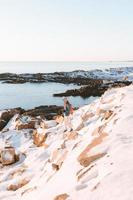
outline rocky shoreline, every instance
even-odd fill
[[[96,82],[98,81],[94,82],[94,84],[89,84],[86,86],[84,86],[78,89],[67,90],[67,91],[63,93],[58,93],[53,95],[56,97],[61,97],[66,96],[64,97],[73,96],[80,96],[84,98],[87,98],[91,96],[97,97],[95,96],[100,96],[105,93],[104,92],[110,88],[122,87],[130,85],[133,82],[129,81],[117,81],[105,83],[105,85],[102,81]]]
[[[24,116],[25,111],[19,109],[0,112],[0,116],[7,120],[14,112],[14,115],[6,126],[0,133],[0,191],[0,199],[7,200],[7,199],[22,200],[32,200],[36,194],[38,200],[46,199],[55,200],[63,200],[67,199],[78,200],[84,199],[85,196],[91,199],[98,199],[107,200],[111,190],[111,200],[119,199],[124,200],[126,199],[131,200],[133,177],[131,176],[133,172],[132,153],[133,149],[132,130],[133,119],[132,115],[133,109],[133,85],[130,86],[108,91],[100,98],[91,104],[82,107],[75,111],[71,117],[71,126],[73,130],[66,131],[63,117],[59,117],[49,121],[40,117],[35,117]],[[123,185],[126,192],[123,193]],[[34,116],[34,112],[29,112]],[[63,188],[63,183],[66,186]]]
[[[39,118],[44,119],[51,120],[58,115],[62,115],[63,113],[63,107],[61,106],[52,105],[50,106],[42,106],[36,107],[32,109],[29,110],[25,110],[21,108],[6,109],[6,110],[1,111],[0,120],[0,131],[6,126],[11,119],[11,118],[17,114],[20,116],[18,117],[28,116],[34,118],[36,118],[41,117]]]
[[[36,83],[53,82],[67,84],[74,84],[82,86],[78,89],[76,89],[68,90],[62,93],[54,94],[53,95],[54,97],[73,96],[80,96],[84,98],[86,98],[92,96],[100,96],[107,90],[111,88],[118,87],[123,87],[132,84],[133,78],[133,67],[128,67],[130,68],[125,68],[101,70],[85,71],[82,70],[70,72],[57,72],[53,73],[23,74],[18,74],[6,73],[0,74],[0,80],[2,83],[19,84],[23,84],[28,82],[31,83]],[[52,105],[50,106],[43,106],[35,107],[34,109],[26,110],[25,110],[21,108],[16,108],[3,111],[0,117],[0,130],[2,130],[13,116],[16,114],[18,114],[22,116],[29,116],[35,118],[39,116],[48,120],[52,120],[55,116],[60,115],[63,113],[63,107],[61,106]]]
[[[0,74],[0,80],[2,83],[15,84],[34,83],[40,83],[51,82],[67,84],[74,84],[79,85],[82,87],[78,89],[76,89],[68,90],[62,93],[57,94],[53,94],[53,96],[57,97],[68,96],[80,96],[84,98],[92,96],[100,96],[108,89],[114,87],[120,87],[127,86],[131,84],[133,80],[133,67],[129,67],[127,68],[115,68],[103,70],[96,70],[86,71],[80,70],[69,72],[63,72],[47,73],[27,74],[18,74],[6,73]]]
[[[41,73],[31,74],[27,73],[21,74],[8,73],[4,73],[0,74],[0,81],[2,81],[2,83],[19,84],[23,84],[28,82],[31,83],[37,83],[54,82],[68,84],[72,83],[74,84],[81,85],[85,85],[89,84],[98,80],[111,80],[118,81],[122,80],[126,77],[128,77],[128,80],[133,80],[133,67],[126,67],[122,68],[113,68],[101,70],[97,69],[88,71],[80,70],[68,72],[63,72],[45,73]]]
[[[51,106],[41,106],[33,108],[34,109],[25,110],[21,108],[7,109],[3,111],[2,112],[0,116],[0,131],[5,127],[14,115],[18,114],[20,118],[24,116],[27,116],[31,117],[35,119],[39,117],[40,117],[40,119],[53,120],[56,116],[61,115],[59,116],[63,115],[63,106],[49,105]],[[106,83],[106,84],[102,82],[97,80],[94,85],[90,84],[86,86],[82,86],[81,88],[72,90],[67,90],[66,92],[57,94],[54,94],[55,97],[70,96],[80,96],[84,98],[86,98],[92,96],[100,96],[105,93],[104,92],[110,88],[122,87],[130,85],[133,82],[129,81],[117,81]],[[76,107],[75,109],[77,109]]]

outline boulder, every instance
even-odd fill
[[[61,194],[55,197],[54,200],[65,200],[70,196],[68,194],[64,193],[65,194]]]
[[[2,150],[1,151],[1,161],[2,165],[8,165],[12,164],[16,162],[16,158],[15,149],[12,147],[7,147]]]
[[[48,127],[48,126],[43,119],[40,124],[40,127],[43,129],[47,129]]]
[[[11,191],[15,191],[19,189],[20,188],[21,188],[30,182],[28,181],[30,180],[23,179],[18,183],[9,185],[7,188],[7,190]]]
[[[106,155],[106,153],[98,153],[94,155],[84,156],[81,158],[80,159],[80,165],[85,166],[83,167],[88,167],[92,162],[98,159],[104,157],[102,156]]]
[[[50,161],[52,164],[53,169],[59,170],[61,167],[63,163],[66,158],[68,151],[65,149],[58,148],[54,150],[51,156]]]
[[[52,120],[55,116],[60,115],[63,111],[63,107],[61,106],[52,105],[48,106],[42,106],[36,107],[33,109],[28,110],[23,114],[34,117],[41,116],[41,118],[49,120]]]
[[[16,114],[21,114],[25,111],[23,109],[19,108],[14,108],[16,109],[5,110],[0,113],[0,131],[4,128],[12,117]]]
[[[109,110],[107,111],[106,111],[104,115],[104,119],[107,120],[113,115],[113,111]]]
[[[81,165],[85,167],[87,167],[94,161],[104,156],[105,155],[107,154],[104,152],[95,152],[95,153],[92,151],[90,151],[102,143],[105,137],[109,136],[108,135],[108,134],[104,132],[102,133],[97,137],[92,140],[92,141],[81,153],[78,158],[78,160],[80,164]]]
[[[33,143],[38,147],[45,146],[46,145],[45,142],[47,138],[47,134],[45,134],[44,130],[40,128],[41,129],[35,130],[33,132]],[[40,133],[39,130],[43,131]]]
[[[59,115],[54,118],[57,124],[59,124],[63,122],[64,121],[64,117],[61,115]]]
[[[0,119],[0,130],[1,130],[6,126],[7,122],[4,120]]]
[[[35,121],[31,121],[28,123],[24,123],[26,124],[20,123],[18,123],[16,127],[17,130],[28,129],[34,129],[35,127]]]
[[[38,123],[38,120],[36,118],[32,118],[28,116],[20,116],[22,117],[18,119],[16,127],[17,130],[28,129],[34,129],[35,128],[37,123]]]

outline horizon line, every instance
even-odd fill
[[[90,60],[92,61],[88,60],[71,60],[73,61],[69,60],[51,60],[53,61],[47,60],[26,60],[28,61],[24,60],[7,60],[9,61],[4,60],[0,60],[0,62],[133,62],[133,60],[129,60],[131,59],[127,60],[101,60],[95,61],[97,60]]]

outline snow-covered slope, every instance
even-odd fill
[[[109,90],[99,99],[90,105],[85,106],[74,112],[72,118],[73,132],[64,132],[64,125],[62,121],[59,125],[53,127],[47,123],[47,129],[45,129],[39,134],[47,133],[47,138],[44,145],[40,147],[35,146],[33,143],[33,138],[30,130],[15,131],[13,127],[14,120],[10,121],[10,125],[12,128],[7,132],[1,133],[1,144],[8,141],[21,154],[19,162],[16,163],[10,166],[1,167],[0,172],[0,200],[31,200],[35,199],[40,200],[65,200],[63,199],[72,200],[133,200],[133,194],[133,143],[133,85],[127,87]],[[15,191],[11,191],[11,186],[18,184],[20,188]]]

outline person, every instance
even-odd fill
[[[71,114],[73,114],[73,107],[72,106],[66,97],[62,100],[64,100],[64,119],[65,131],[70,131],[74,130],[72,129],[71,118]]]

